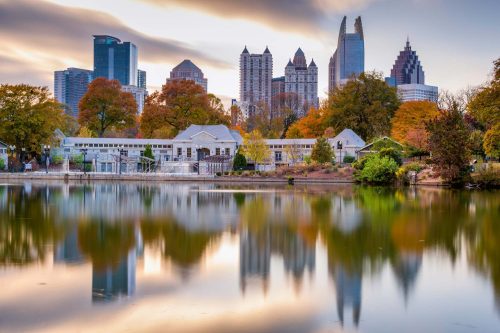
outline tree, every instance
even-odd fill
[[[245,156],[240,152],[240,149],[239,148],[234,158],[233,165],[233,170],[241,170],[247,167],[247,163]]]
[[[492,79],[489,83],[482,87],[481,87],[468,104],[468,110],[471,115],[481,123],[487,129],[489,129],[499,123],[500,123],[500,58],[494,62],[494,71]]]
[[[478,130],[474,130],[470,132],[469,141],[469,146],[472,154],[478,156],[484,156],[483,141],[484,134],[482,131]]]
[[[16,146],[17,153],[21,152],[23,148],[30,152],[35,152],[40,153],[42,144],[52,144],[54,137],[54,131],[58,128],[62,128],[67,120],[65,116],[63,106],[51,98],[48,88],[44,87],[38,87],[23,84],[19,85],[0,85],[0,139],[8,144]]]
[[[161,93],[155,92],[146,99],[144,108],[141,118],[140,128],[142,136],[146,138],[158,138],[173,137],[180,131],[185,129],[192,124],[204,125],[217,124],[223,124],[229,126],[231,118],[224,112],[221,101],[214,94],[207,95],[201,86],[190,80],[175,80],[163,85]]]
[[[428,134],[425,130],[425,122],[435,118],[439,114],[437,106],[435,103],[428,101],[411,101],[401,104],[391,121],[392,128],[391,133],[392,138],[400,142],[414,147],[422,151],[426,151]]]
[[[78,137],[83,138],[92,138],[96,136],[94,132],[90,130],[86,127],[81,127],[78,133]]]
[[[395,88],[389,87],[382,79],[382,75],[374,72],[370,73],[362,73],[356,78],[348,81],[343,87],[333,90],[330,94],[324,113],[325,128],[331,126],[337,133],[346,128],[350,128],[364,139],[369,140],[379,136],[389,135],[391,126],[390,120],[399,106],[400,102]]]
[[[258,130],[254,130],[244,136],[242,151],[244,156],[248,159],[254,162],[257,170],[257,165],[262,163],[266,161],[270,156],[271,152],[261,134]]]
[[[484,150],[487,156],[489,156],[493,158],[500,158],[500,123],[498,123],[495,125],[485,133],[484,138],[484,142],[483,144]]]
[[[321,138],[318,138],[312,150],[311,157],[312,160],[319,163],[325,163],[330,162],[332,161],[333,153],[332,148],[327,139],[323,137],[319,137]]]
[[[143,159],[143,171],[147,165],[148,166],[150,167],[148,169],[154,168],[154,164],[155,157],[153,153],[152,148],[150,144],[146,145],[143,155],[143,156],[152,160],[154,161],[144,161]]]
[[[104,136],[105,131],[112,127],[117,130],[125,129],[134,125],[136,121],[137,104],[132,94],[121,90],[121,85],[119,81],[115,80],[108,80],[104,78],[97,78],[91,82],[86,93],[80,101],[78,121],[80,125],[85,127],[94,132],[100,137]]]
[[[466,126],[459,108],[458,104],[453,104],[450,110],[444,110],[440,111],[440,115],[434,119],[426,123],[426,129],[429,133],[429,147],[432,154],[432,159],[439,174],[444,180],[453,184],[462,182],[468,169],[468,148],[469,132]]]
[[[292,141],[292,143],[285,146],[284,150],[288,160],[292,163],[290,164],[293,165],[302,158],[302,152],[300,148],[298,143],[296,141]]]
[[[247,121],[247,128],[253,130],[258,130],[265,138],[279,138],[283,137],[287,127],[287,122],[290,122],[293,116],[293,112],[291,109],[285,108],[274,114],[271,111],[267,103],[261,101],[256,104],[255,111],[250,116]]]
[[[322,109],[311,108],[307,115],[298,120],[293,124],[290,127],[286,133],[286,138],[316,138],[321,137],[324,133],[326,129],[324,118],[324,113]]]

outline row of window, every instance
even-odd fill
[[[85,144],[77,143],[74,147],[81,148],[119,148],[120,146],[124,148],[137,148],[144,149],[148,145],[138,144],[123,144],[125,145],[117,144]],[[172,145],[151,145],[152,149],[165,149],[172,148]]]
[[[313,146],[309,144],[305,145],[301,145],[297,144],[298,145],[290,144],[288,145],[270,145],[270,149],[281,149],[285,147],[286,146],[293,146],[298,148],[307,149],[311,149],[312,147]]]

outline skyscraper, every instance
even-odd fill
[[[88,85],[92,80],[92,71],[78,68],[68,68],[68,69],[54,72],[54,94],[55,98],[58,102],[66,105],[66,113],[71,115],[77,118],[79,112],[78,105],[80,100],[87,91]]]
[[[189,80],[193,81],[198,84],[204,88],[205,92],[207,91],[208,81],[204,76],[204,75],[200,68],[195,65],[191,60],[185,58],[181,63],[174,67],[170,73],[170,77],[167,81],[167,83],[174,80]]]
[[[298,117],[303,116],[308,112],[309,107],[313,106],[317,108],[319,103],[318,96],[318,69],[313,59],[308,67],[305,56],[300,47],[294,55],[293,62],[290,60],[288,64],[285,68],[285,93],[291,93],[297,95],[298,102],[293,110]]]
[[[395,85],[408,84],[425,84],[425,79],[424,72],[419,59],[415,51],[412,50],[409,39],[408,39],[405,46],[404,50],[400,52],[393,67],[391,71],[391,77],[394,81]]]
[[[263,54],[250,54],[246,48],[246,46],[240,56],[240,104],[243,106],[242,111],[246,114],[251,113],[258,102],[263,102],[270,107],[271,105],[272,93],[273,57],[267,46]]]
[[[137,87],[141,88],[146,89],[147,84],[146,77],[146,71],[140,70],[138,70],[137,81]]]
[[[138,85],[138,51],[136,46],[130,42],[122,42],[118,38],[106,35],[94,35],[94,78],[100,77],[104,77],[108,79],[116,79],[123,85]]]
[[[329,91],[343,84],[353,76],[356,76],[364,72],[364,35],[361,18],[362,17],[358,17],[355,22],[355,33],[346,33],[346,17],[344,17],[341,24],[338,41],[337,49],[330,59],[329,68]]]

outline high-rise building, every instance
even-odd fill
[[[355,22],[355,33],[346,33],[346,17],[344,17],[341,24],[338,41],[337,49],[330,59],[329,68],[329,91],[343,84],[353,76],[357,76],[363,72],[364,72],[364,34],[362,24],[361,17],[358,17]]]
[[[185,58],[181,63],[174,67],[170,73],[170,78],[167,79],[167,83],[174,80],[189,80],[193,81],[204,88],[205,91],[207,91],[208,81],[204,76],[204,75],[200,68],[195,65],[191,60]]]
[[[285,93],[295,94],[297,97],[297,102],[293,110],[297,116],[304,116],[310,107],[319,107],[318,90],[318,69],[313,59],[308,67],[304,52],[299,48],[294,55],[293,62],[290,60],[288,64],[285,68]]]
[[[263,102],[271,107],[272,91],[273,63],[272,55],[267,47],[266,48],[263,54],[250,54],[245,45],[245,47],[240,56],[240,103],[248,106],[248,113],[252,113],[256,103]]]
[[[142,112],[144,108],[145,98],[147,97],[148,93],[145,88],[143,88],[131,85],[122,85],[122,91],[131,93],[133,95],[135,100],[137,104],[137,113],[138,115],[142,114]]]
[[[273,78],[272,81],[272,97],[274,97],[279,95],[285,93],[285,76],[280,76],[282,77]]]
[[[403,84],[397,86],[398,94],[402,102],[413,101],[425,101],[438,102],[438,86],[433,86],[422,84]]]
[[[425,77],[424,72],[419,59],[415,51],[412,50],[410,43],[408,38],[404,50],[400,52],[391,71],[391,77],[394,81],[395,85],[410,84],[425,84]]]
[[[58,102],[66,105],[66,113],[71,115],[77,117],[79,112],[78,105],[81,99],[87,91],[88,86],[92,79],[92,71],[78,68],[68,68],[68,69],[54,72],[54,94],[55,98]]]
[[[137,79],[137,87],[146,89],[147,84],[146,77],[146,71],[140,70],[138,70]]]
[[[94,78],[103,77],[111,80],[114,79],[118,80],[122,85],[138,85],[138,51],[136,46],[130,42],[122,42],[118,38],[106,35],[94,35]]]

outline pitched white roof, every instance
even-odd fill
[[[176,140],[183,141],[192,141],[193,137],[201,133],[201,132],[205,132],[214,137],[216,140],[221,141],[241,143],[242,141],[241,135],[236,131],[230,130],[224,125],[191,125],[185,130],[178,134],[174,139],[175,142]]]
[[[353,147],[360,148],[366,145],[365,141],[360,138],[355,132],[350,129],[344,129],[343,131],[333,138],[328,140],[335,144],[339,141],[342,141],[344,147]]]

